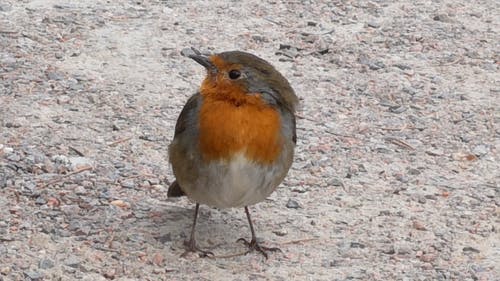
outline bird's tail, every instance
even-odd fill
[[[170,197],[180,197],[185,195],[177,181],[174,181],[169,187],[168,189],[167,196]]]

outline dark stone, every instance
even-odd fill
[[[461,250],[465,253],[469,252],[472,253],[480,253],[480,249],[479,251],[478,249],[468,246],[465,247]]]
[[[287,208],[291,208],[296,209],[300,208],[300,206],[298,202],[292,199],[289,199],[286,205]]]
[[[357,242],[351,242],[350,245],[351,248],[358,248],[362,249],[366,247],[364,244]]]

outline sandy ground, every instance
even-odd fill
[[[188,1],[105,1],[5,0],[0,2],[0,280],[499,280],[500,130],[499,1],[283,1]],[[203,206],[197,230],[200,246],[213,251],[218,258],[179,257],[189,234],[194,205],[186,199],[167,199],[166,190],[173,178],[166,154],[178,113],[189,96],[195,92],[205,72],[199,65],[179,55],[181,49],[192,46],[205,51],[245,50],[271,61],[289,80],[302,100],[298,115],[298,144],[295,162],[283,185],[268,200],[251,207],[258,235],[267,246],[279,246],[284,252],[272,254],[268,260],[257,254],[223,258],[246,250],[236,239],[250,235],[243,209],[216,210]]]

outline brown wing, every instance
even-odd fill
[[[195,122],[197,121],[197,114],[201,97],[200,93],[196,93],[188,99],[179,116],[176,123],[174,137],[175,138],[184,132],[191,126],[196,126]],[[167,193],[167,197],[177,197],[184,196],[185,194],[180,186],[176,180],[169,187]]]
[[[189,126],[193,126],[196,124],[189,124],[196,121],[196,116],[201,98],[200,93],[196,93],[190,97],[184,106],[177,120],[175,128],[175,132],[174,139],[178,135],[186,130]]]

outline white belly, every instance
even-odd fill
[[[185,193],[196,202],[220,208],[248,206],[262,201],[270,195],[284,178],[288,169],[287,165],[280,164],[262,165],[248,160],[243,154],[239,154],[229,161],[215,161],[202,167],[199,171],[198,178],[193,181],[189,180],[180,183]]]

